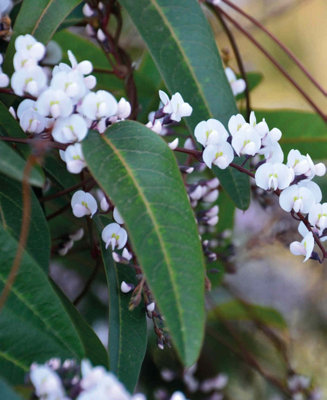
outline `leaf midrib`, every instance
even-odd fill
[[[185,63],[188,67],[194,81],[202,100],[205,105],[207,109],[209,114],[209,118],[213,117],[210,107],[204,95],[202,86],[200,85],[191,63],[190,63],[188,58],[184,51],[179,39],[176,35],[174,30],[169,21],[165,15],[162,11],[160,7],[155,0],[150,0],[150,1],[164,22],[169,31],[171,36],[175,41],[185,62]],[[161,70],[161,68],[159,65],[159,69]]]
[[[166,263],[169,277],[173,288],[173,293],[176,303],[179,322],[179,326],[183,328],[183,314],[182,309],[180,306],[180,298],[179,298],[175,280],[173,279],[174,275],[171,265],[171,261],[166,249],[160,233],[160,230],[150,205],[143,191],[133,173],[131,169],[119,151],[114,145],[106,136],[102,136],[103,139],[113,151],[117,157],[124,167],[126,172],[133,182],[147,210],[157,236],[159,241],[160,247]],[[183,340],[184,352],[186,343],[185,333],[184,329],[181,329],[181,335]]]

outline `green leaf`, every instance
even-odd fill
[[[83,151],[91,173],[118,208],[127,225],[130,241],[161,311],[181,359],[187,365],[193,364],[197,358],[202,344],[204,321],[204,266],[201,246],[195,222],[177,164],[172,152],[160,137],[139,123],[128,121],[113,125],[104,135],[91,132],[83,143]]]
[[[104,365],[107,369],[109,365],[108,354],[106,350],[101,342],[98,337],[93,330],[88,324],[80,313],[76,308],[55,283],[51,281],[52,286],[60,299],[66,311],[70,317],[80,338],[82,344],[84,348],[84,355],[91,361],[94,366],[99,365]]]
[[[144,40],[170,93],[180,92],[185,100],[193,106],[193,112],[191,116],[185,119],[191,133],[199,121],[215,118],[219,120],[226,126],[230,117],[238,112],[230,86],[227,81],[211,28],[203,13],[197,0],[140,0],[119,0],[126,9]],[[250,197],[250,189],[248,177],[231,168],[224,171],[217,169],[215,173],[220,180],[222,176],[222,184],[238,208],[244,209],[248,208]],[[240,185],[240,191],[236,187]]]
[[[19,270],[5,305],[0,314],[0,375],[13,384],[23,383],[24,375],[33,361],[42,363],[53,357],[81,359],[84,355],[83,347],[78,335],[65,310],[50,284],[46,275],[28,252],[24,251]],[[6,225],[0,225],[0,291],[2,291],[13,263],[18,246],[18,242]]]
[[[0,174],[0,223],[18,242],[21,228],[23,208],[22,207],[22,186],[17,182],[12,180],[7,177]],[[42,268],[46,272],[48,271],[50,252],[50,236],[47,222],[45,218],[42,210],[36,197],[32,191],[30,191],[31,199],[31,213],[29,231],[26,247],[29,253]]]
[[[313,159],[327,159],[327,124],[316,114],[310,112],[290,110],[283,110],[269,111],[261,110],[255,112],[258,121],[265,118],[270,128],[277,127],[282,131],[283,135],[280,143],[283,149],[286,153],[293,149],[297,149],[304,155],[308,153]],[[287,153],[285,156],[285,161],[286,159]]]
[[[24,169],[26,162],[22,157],[7,144],[0,140],[0,172],[18,181],[22,182],[24,174]],[[30,174],[29,181],[30,184],[35,186],[42,187],[44,186],[44,176],[38,171],[40,170],[33,169]]]
[[[286,321],[280,312],[271,307],[264,306],[256,304],[245,303],[243,304],[237,300],[232,300],[227,302],[217,305],[215,309],[211,310],[208,315],[209,320],[213,319],[217,319],[216,313],[219,313],[219,317],[224,319],[231,320],[252,320],[260,322],[270,326],[274,326],[283,329],[287,327]]]
[[[248,82],[248,87],[250,92],[254,89],[260,84],[263,79],[263,74],[262,74],[258,72],[250,72],[246,74]],[[245,96],[244,92],[236,96],[236,99],[237,101],[242,99],[246,97]],[[241,76],[238,76],[238,78],[241,78]]]
[[[13,390],[3,379],[0,379],[0,398],[4,400],[22,400],[22,398],[16,393]]]
[[[129,310],[130,295],[121,293],[120,286],[122,281],[130,283],[137,284],[136,280],[135,271],[129,266],[117,264],[113,261],[111,251],[105,249],[103,241],[101,244],[101,251],[106,273],[109,292],[109,348],[110,370],[115,373],[118,378],[131,393],[133,392],[137,382],[143,360],[145,355],[147,342],[147,329],[145,308],[143,302],[136,308],[132,311]],[[100,237],[103,226],[113,221],[102,219],[98,222]]]
[[[15,50],[15,46],[14,46],[16,37],[23,34],[31,34],[39,41],[45,44],[50,40],[57,29],[70,13],[80,4],[82,0],[24,0],[21,7],[13,28],[13,35],[7,49],[4,65],[4,69],[9,72],[13,71],[12,61]]]

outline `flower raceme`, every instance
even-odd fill
[[[241,114],[233,115],[228,122],[229,134],[219,121],[213,119],[199,122],[194,131],[195,138],[204,148],[202,156],[204,162],[210,169],[214,165],[220,168],[224,169],[233,162],[234,157],[244,155],[248,157],[258,156],[262,158],[256,169],[254,177],[256,185],[262,189],[276,191],[279,196],[279,203],[282,209],[289,212],[308,214],[308,220],[311,226],[311,231],[306,231],[301,242],[293,242],[290,247],[291,252],[296,255],[305,255],[305,262],[311,257],[314,247],[314,240],[313,231],[317,234],[319,239],[324,240],[323,232],[327,227],[327,203],[320,204],[322,197],[321,191],[318,185],[311,180],[316,176],[323,176],[326,172],[326,167],[323,163],[314,164],[309,154],[303,156],[298,150],[292,149],[287,155],[287,164],[283,164],[284,154],[278,142],[283,134],[278,128],[269,129],[268,125],[265,120],[257,122],[255,114],[251,112],[248,123]]]

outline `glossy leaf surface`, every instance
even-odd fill
[[[199,353],[203,336],[204,314],[204,268],[202,251],[194,218],[175,159],[172,152],[160,137],[139,123],[128,121],[113,125],[103,136],[92,131],[83,143],[84,156],[92,174],[117,207],[126,223],[131,243],[165,320],[180,357],[187,366],[193,364]]]

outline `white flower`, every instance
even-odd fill
[[[9,84],[10,79],[9,78],[5,73],[3,73],[1,66],[3,62],[3,57],[0,53],[0,87],[7,87]],[[0,9],[0,16],[1,14],[1,7]]]
[[[73,70],[76,70],[80,72],[81,74],[86,75],[90,74],[93,70],[93,66],[91,62],[88,60],[80,61],[82,62],[78,63],[72,51],[68,50],[67,54],[71,64]]]
[[[127,241],[128,236],[126,230],[116,223],[112,223],[110,224],[109,224],[103,229],[102,234],[102,239],[105,243],[107,249],[110,245],[111,246],[113,251],[117,246],[118,249],[122,249],[125,245]]]
[[[97,209],[97,203],[94,197],[89,193],[83,191],[83,190],[79,190],[72,195],[71,203],[72,209],[74,216],[78,217],[82,217],[86,215],[90,215],[92,218],[95,213],[96,213]]]
[[[22,69],[31,68],[38,66],[38,62],[34,58],[30,58],[28,54],[25,52],[16,52],[14,55],[13,62],[15,71],[18,71]]]
[[[221,142],[226,141],[229,135],[222,123],[215,119],[210,119],[206,121],[200,121],[195,128],[194,134],[198,142],[204,146],[204,147],[210,144],[217,144]]]
[[[24,35],[21,35],[17,37],[15,43],[15,47],[17,52],[25,54],[28,58],[34,59],[37,61],[41,60],[44,57],[45,53],[45,47],[42,43],[38,42],[37,41],[34,37],[28,34]]]
[[[112,94],[104,90],[100,90],[95,93],[93,92],[88,93],[84,98],[81,107],[83,114],[88,118],[92,120],[96,120],[105,117],[109,117],[115,115],[117,112],[117,108],[118,108],[116,99],[114,98]]]
[[[229,120],[228,124],[228,128],[231,135],[234,136],[242,127],[246,122],[244,118],[241,114],[236,114],[238,115],[233,115]]]
[[[55,123],[52,131],[52,135],[55,141],[62,143],[71,143],[77,141],[82,141],[86,136],[88,132],[86,121],[80,115],[76,114],[72,114],[71,116],[64,118],[58,118]]]
[[[312,179],[315,175],[319,176],[323,176],[326,172],[326,166],[322,163],[314,164],[308,153],[306,156],[303,155],[297,150],[292,149],[288,154],[287,165],[293,168],[295,175],[300,175],[305,174],[308,179]]]
[[[131,113],[131,106],[129,102],[124,98],[121,98],[117,106],[117,115],[119,119],[123,120],[127,118],[128,118]]]
[[[170,119],[180,123],[182,117],[186,117],[191,115],[193,110],[191,106],[188,103],[184,102],[184,101],[180,93],[179,92],[175,92],[170,101],[166,93],[162,91],[159,91],[159,94],[160,98],[164,105],[163,111],[168,114],[170,114]]]
[[[266,141],[266,145],[259,150],[257,154],[262,154],[268,162],[273,163],[282,163],[284,159],[284,154],[282,149],[278,142],[274,141]]]
[[[84,230],[85,229],[81,228],[79,229],[74,233],[69,235],[69,238],[73,241],[78,241],[82,239],[84,235]]]
[[[257,123],[255,113],[252,111],[250,114],[250,126],[256,130],[260,137],[260,138],[264,138],[269,132],[269,128],[264,118],[261,122]]]
[[[67,147],[65,151],[60,150],[60,155],[63,160],[66,163],[67,169],[70,173],[79,174],[82,170],[86,165],[82,151],[82,148],[80,143],[76,143],[73,145],[71,145]]]
[[[202,200],[205,202],[211,203],[215,201],[216,201],[219,195],[219,191],[216,189],[212,190],[208,193],[209,194],[204,195]]]
[[[306,262],[311,256],[314,246],[314,238],[312,232],[308,232],[301,242],[295,241],[290,244],[290,250],[292,254],[297,255],[301,255],[305,256],[305,258],[303,262]]]
[[[299,183],[299,186],[308,188],[313,194],[315,199],[315,203],[319,203],[322,199],[322,193],[320,188],[315,182],[311,181],[303,181]]]
[[[124,221],[119,212],[117,208],[118,207],[115,207],[113,213],[113,217],[116,222],[121,225],[124,224]]]
[[[174,140],[168,143],[168,147],[172,150],[175,150],[178,146],[179,142],[179,138],[175,138]]]
[[[210,145],[205,148],[202,156],[205,163],[210,169],[213,164],[217,166],[222,169],[227,168],[234,159],[234,152],[230,144],[226,142],[221,143],[216,145]]]
[[[71,114],[73,110],[73,106],[71,100],[64,91],[60,90],[55,90],[50,88],[43,91],[36,101],[36,107],[39,113],[44,116],[51,116],[55,118],[62,117],[67,117]]]
[[[175,391],[170,399],[171,400],[187,400],[187,399],[183,393],[178,391],[176,393]]]
[[[36,395],[42,399],[47,399],[60,400],[64,398],[64,390],[61,381],[59,377],[49,366],[45,365],[32,364],[30,372],[30,379],[32,383],[35,388]]]
[[[131,396],[129,395],[124,387],[112,373],[106,371],[103,367],[99,366],[93,368],[89,361],[83,359],[81,367],[82,375],[81,386],[83,391],[77,398],[77,400],[105,400],[109,399],[122,400],[130,400]]]
[[[47,78],[42,68],[38,66],[33,67],[21,69],[15,72],[12,76],[11,81],[11,85],[14,92],[19,96],[23,96],[24,92],[31,94],[33,96],[37,96],[46,86],[47,82]]]
[[[88,5],[90,4],[85,3],[82,10],[85,17],[90,17],[94,14],[94,10]]]
[[[279,198],[279,203],[282,209],[289,212],[293,209],[295,212],[308,213],[313,205],[315,204],[315,197],[309,188],[299,185],[292,185],[283,190]]]
[[[227,67],[226,69],[225,67],[225,73],[232,90],[234,96],[236,96],[244,91],[246,87],[246,82],[242,79],[237,79],[237,78],[234,72],[231,68]],[[213,2],[214,5],[216,5],[220,3]]]
[[[255,174],[256,185],[261,188],[265,190],[273,189],[274,190],[280,189],[284,189],[289,186],[293,179],[293,175],[290,170],[287,166],[281,163],[265,163],[258,168]]]
[[[43,132],[47,124],[47,122],[46,118],[42,116],[36,111],[35,111],[31,108],[23,112],[20,118],[20,125],[22,129],[26,132],[33,133],[38,133],[36,134]]]
[[[232,145],[235,151],[239,155],[248,155],[253,156],[257,153],[261,146],[261,140],[259,135],[256,130],[249,125],[245,123],[233,136],[232,141]]]
[[[309,212],[309,214],[308,219],[310,223],[314,228],[316,226],[319,230],[323,231],[327,226],[327,203],[320,204],[320,203],[312,206]]]
[[[52,89],[56,90],[60,90],[66,93],[66,95],[72,100],[73,104],[77,104],[79,100],[83,98],[86,93],[88,89],[86,87],[83,74],[77,70],[70,70],[69,72],[65,71],[60,71],[54,75],[51,81],[50,85]]]
[[[150,121],[145,125],[154,132],[160,135],[163,135],[165,133],[163,129],[162,124],[160,121],[161,120],[155,120],[154,125],[152,121]]]
[[[133,286],[129,284],[124,281],[121,282],[121,286],[120,288],[122,293],[126,293],[125,294],[130,292],[133,288]]]
[[[96,191],[97,197],[100,203],[100,207],[102,211],[107,212],[109,210],[110,206],[104,193],[101,189],[97,189]]]

